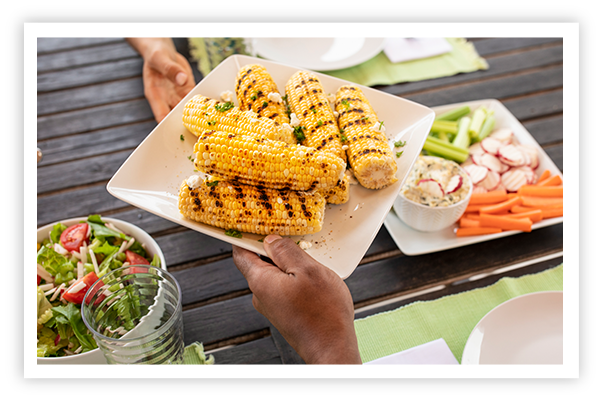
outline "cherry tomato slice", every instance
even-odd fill
[[[126,250],[125,253],[127,262],[132,265],[150,265],[150,262],[140,255],[129,250]]]
[[[66,250],[71,251],[79,251],[80,247],[85,240],[87,240],[87,235],[89,227],[87,223],[82,223],[69,227],[63,231],[60,237],[60,243]]]
[[[38,274],[37,277],[37,286],[39,286],[41,282],[41,278],[42,279]]]
[[[66,292],[62,294],[62,298],[67,301],[77,304],[82,304],[85,295],[88,290],[91,286],[98,278],[95,272],[91,272],[86,275],[78,280],[74,285],[74,286],[81,282],[85,283],[85,287],[75,293]],[[92,298],[90,296],[88,300]]]

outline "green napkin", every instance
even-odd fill
[[[463,349],[472,330],[487,313],[500,304],[510,299],[524,294],[541,291],[561,291],[563,287],[563,264],[540,273],[514,278],[506,277],[489,286],[445,297],[431,301],[418,301],[394,310],[355,320],[355,327],[362,361],[367,362],[411,348],[440,338],[444,339],[457,360],[461,362]]]
[[[209,364],[214,364],[216,359],[211,355],[206,357],[202,343],[195,342],[185,347],[184,352],[184,364],[188,365]]]
[[[445,38],[454,48],[450,52],[436,56],[393,64],[383,52],[371,59],[359,65],[345,69],[325,72],[327,74],[342,79],[367,86],[380,85],[386,85],[437,78],[489,68],[487,62],[479,56],[472,43],[463,38]]]

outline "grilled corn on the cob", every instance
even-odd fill
[[[182,215],[195,221],[228,230],[233,230],[263,235],[273,234],[288,235],[301,235],[315,233],[321,231],[324,215],[326,202],[322,195],[317,192],[311,194],[287,190],[263,189],[227,181],[206,180],[198,176],[193,176],[182,182],[179,194],[178,206]]]
[[[290,78],[286,84],[286,94],[288,103],[292,112],[298,119],[303,131],[305,138],[302,142],[302,144],[321,150],[326,150],[345,160],[346,160],[346,154],[342,147],[342,143],[340,139],[340,134],[335,116],[323,87],[317,76],[307,71],[298,71]]]
[[[235,90],[240,110],[251,110],[255,112],[260,116],[274,120],[278,125],[289,124],[290,121],[287,113],[286,106],[276,84],[265,67],[259,64],[249,64],[242,67],[237,73]]]
[[[219,178],[231,180],[244,184],[276,189],[287,189],[305,191],[330,189],[334,187],[344,174],[346,163],[341,159],[333,154],[297,144],[289,144],[281,142],[218,131],[210,131],[202,134],[193,148],[196,155],[195,166],[200,171]]]
[[[260,117],[253,111],[243,111],[236,107],[230,102],[222,102],[200,95],[196,95],[185,104],[183,112],[183,124],[189,131],[198,136],[205,131],[210,130],[219,130],[232,133],[241,134],[281,141],[288,143],[298,143],[293,133],[293,129],[287,129],[283,126],[268,118]]]
[[[348,146],[347,152],[349,166],[353,171],[356,178],[362,186],[372,189],[379,189],[387,186],[397,181],[396,175],[397,165],[384,131],[383,122],[379,121],[377,116],[364,94],[358,87],[351,85],[344,85],[336,92],[335,108],[338,113],[338,123],[340,130],[346,137],[344,144]]]

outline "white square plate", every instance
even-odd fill
[[[431,253],[495,239],[521,233],[517,231],[506,231],[502,233],[458,238],[454,231],[458,224],[442,230],[433,232],[421,232],[413,229],[404,224],[392,209],[383,223],[396,244],[405,255],[417,255]],[[531,145],[537,148],[539,160],[539,165],[536,171],[538,177],[546,169],[550,171],[552,175],[558,175],[563,176],[561,172],[522,124],[518,121],[502,103],[494,99],[482,100],[441,106],[433,108],[436,114],[440,114],[444,112],[463,105],[469,105],[472,111],[482,105],[494,111],[496,119],[495,129],[504,128],[510,128],[518,140],[523,144]],[[533,224],[532,229],[536,229],[562,223],[564,217],[560,217],[540,221]]]
[[[241,239],[226,236],[224,230],[186,219],[180,213],[177,205],[179,188],[183,180],[194,173],[194,164],[188,157],[192,156],[196,137],[182,125],[182,111],[186,102],[197,93],[219,100],[221,92],[228,90],[235,93],[235,77],[241,67],[250,63],[259,63],[265,66],[283,94],[285,83],[298,68],[248,56],[234,55],[225,60],[200,82],[147,137],[122,165],[107,185],[107,191],[114,196],[137,207],[194,230],[266,256],[262,243],[258,241],[262,236],[244,233]],[[344,279],[350,275],[359,263],[378,232],[400,189],[421,150],[434,118],[434,113],[431,109],[413,102],[366,87],[361,87],[380,119],[384,121],[387,135],[391,142],[402,139],[407,142],[402,156],[398,160],[397,182],[382,190],[371,190],[352,184],[348,203],[341,205],[327,205],[322,230],[316,234],[292,237],[292,239],[309,241],[313,245],[307,251],[312,257],[333,270]],[[327,93],[334,93],[345,81],[322,74],[317,73]]]

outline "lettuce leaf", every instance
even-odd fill
[[[88,331],[82,319],[80,311],[78,307],[72,303],[69,303],[65,306],[59,306],[52,309],[56,323],[58,323],[70,326],[82,347],[82,352],[93,350],[97,347],[92,335]]]
[[[68,259],[57,252],[53,248],[46,246],[42,246],[37,254],[37,263],[43,266],[45,270],[53,276],[56,276],[59,272],[64,275],[74,270],[74,266]]]
[[[128,240],[131,238],[126,235],[109,228],[105,226],[105,223],[101,219],[99,215],[92,215],[88,217],[87,222],[92,230],[94,236],[97,238],[102,240],[111,237],[120,238],[124,240]]]
[[[44,294],[43,290],[38,286],[37,289],[37,318],[40,318],[46,311],[47,310],[52,308],[52,306]]]
[[[53,244],[54,243],[59,243],[60,241],[60,237],[62,233],[66,228],[67,230],[67,226],[61,223],[58,223],[53,226],[51,233],[50,231],[50,238]]]

